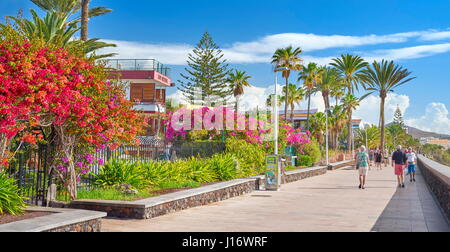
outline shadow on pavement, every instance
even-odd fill
[[[398,188],[386,207],[375,223],[371,230],[373,232],[450,232],[450,227],[442,213],[442,212],[425,183],[419,171],[416,177],[417,183],[409,183],[409,177],[406,183],[405,181],[406,188]]]

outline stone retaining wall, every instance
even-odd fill
[[[311,168],[307,168],[295,171],[290,171],[286,172],[286,175],[283,180],[284,183],[289,183],[305,179],[311,177],[322,175],[326,173],[327,171],[327,167],[323,166],[325,167]]]
[[[104,212],[98,212],[82,210],[54,208],[38,207],[30,207],[26,210],[32,212],[48,212],[52,214],[44,216],[3,224],[0,225],[0,232],[101,232],[101,219],[107,216]]]
[[[60,227],[48,230],[41,232],[101,232],[101,219],[94,219],[96,220],[92,220],[74,224]]]
[[[346,160],[348,161],[343,161],[332,164],[331,163],[328,167],[328,170],[335,170],[340,169],[345,167],[354,165],[354,160]]]
[[[441,207],[449,220],[450,220],[450,167],[442,165],[423,156],[419,156],[418,161],[418,165],[421,170],[423,176],[425,180],[436,197]]]
[[[189,208],[205,205],[249,193],[253,191],[262,188],[264,184],[264,176],[254,176],[254,177],[223,182],[207,186],[169,194],[142,200],[128,202],[122,201],[77,200],[67,204],[63,204],[56,202],[51,202],[51,206],[56,207],[65,207],[106,212],[109,217],[113,217],[139,219],[148,219]],[[325,174],[327,171],[327,166],[323,166],[290,171],[286,172],[282,182],[289,183],[311,177]]]

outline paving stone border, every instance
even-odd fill
[[[450,167],[441,164],[427,158],[419,154],[418,161],[418,166],[421,170],[423,176],[428,185],[435,196],[440,205],[448,220],[450,220]]]
[[[50,203],[52,207],[62,207],[106,212],[108,217],[112,217],[136,219],[148,219],[189,208],[205,205],[249,193],[253,191],[262,189],[264,185],[264,176],[253,176],[253,177],[223,182],[203,187],[191,189],[159,196],[135,201],[115,201],[93,200],[79,200],[68,203],[52,202]],[[320,167],[316,167],[287,171],[282,182],[289,183],[311,177],[325,174],[328,171],[325,165]]]
[[[0,225],[0,232],[101,232],[101,218],[106,217],[106,213],[82,210],[38,207],[29,207],[26,211],[49,212],[53,214],[48,215]]]

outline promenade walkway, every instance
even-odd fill
[[[184,232],[251,232],[306,231],[367,232],[371,231],[378,232],[394,231],[403,232],[417,231],[426,232],[435,232],[450,231],[449,225],[432,196],[419,173],[416,184],[406,181],[406,189],[397,189],[396,184],[396,179],[390,166],[380,171],[371,170],[369,174],[366,190],[358,190],[357,172],[348,168],[330,172],[325,175],[315,177],[284,185],[280,192],[256,191],[250,194],[205,206],[185,210],[148,220],[130,220],[108,219],[103,221],[103,230],[120,232],[130,231],[169,232],[173,231]]]

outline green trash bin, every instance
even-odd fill
[[[291,159],[292,164],[293,166],[297,166],[296,149],[292,146],[286,146],[284,150],[284,154],[285,156],[289,156]]]

